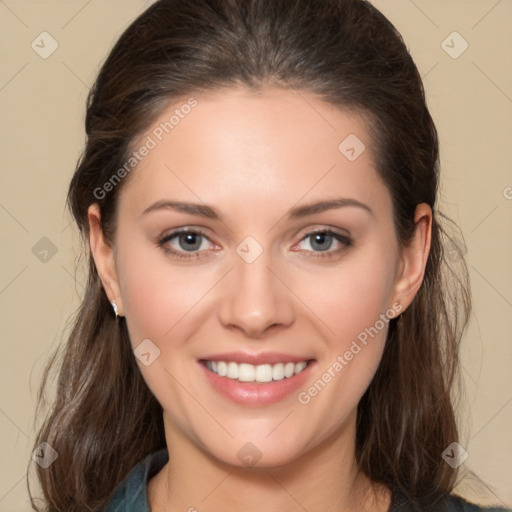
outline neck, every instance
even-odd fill
[[[227,512],[243,510],[247,512],[280,512],[284,510],[292,512],[346,512],[370,510],[376,512],[387,512],[392,495],[385,486],[376,484],[358,470],[355,458],[355,417],[339,432],[335,432],[321,444],[289,463],[275,467],[239,467],[226,464],[201,450],[179,431],[166,422],[166,437],[169,454],[169,463],[148,483],[148,499],[152,511]]]

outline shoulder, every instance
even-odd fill
[[[116,488],[109,502],[103,510],[103,512],[150,512],[147,497],[147,484],[150,478],[158,472],[168,462],[168,453],[166,448],[164,448],[148,455],[135,466]]]
[[[438,500],[434,503],[430,502],[414,503],[405,498],[399,490],[395,488],[393,492],[392,502],[388,512],[512,512],[512,509],[499,506],[482,506],[472,503],[461,497],[453,494],[448,495]]]
[[[443,503],[445,506],[444,510],[448,511],[467,512],[509,512],[512,510],[499,506],[480,506],[470,502],[459,496],[454,495],[450,495],[445,498]]]

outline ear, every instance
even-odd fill
[[[423,203],[416,206],[415,215],[415,230],[413,238],[408,246],[402,248],[401,253],[401,260],[394,287],[394,301],[400,303],[402,307],[401,312],[405,311],[414,298],[420,287],[423,281],[426,266],[431,245],[432,211],[429,205]]]
[[[101,216],[98,203],[94,203],[88,208],[89,236],[90,246],[97,270],[107,296],[110,302],[115,300],[118,307],[118,312],[119,316],[124,316],[123,308],[118,277],[115,264],[114,249],[105,238],[101,223]]]

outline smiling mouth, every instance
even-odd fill
[[[249,383],[253,382],[262,383],[266,383],[288,379],[302,372],[313,360],[307,360],[296,363],[292,362],[272,364],[266,364],[254,365],[246,363],[238,363],[230,361],[216,361],[202,360],[201,363],[210,371],[221,377],[225,377],[240,382],[245,382]]]

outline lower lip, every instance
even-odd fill
[[[276,403],[284,399],[289,395],[300,388],[311,373],[316,361],[311,361],[303,371],[289,378],[285,378],[281,380],[264,383],[251,382],[247,383],[225,377],[221,377],[215,373],[207,369],[204,364],[198,363],[201,367],[212,387],[218,392],[235,403],[254,406],[271,404]]]

